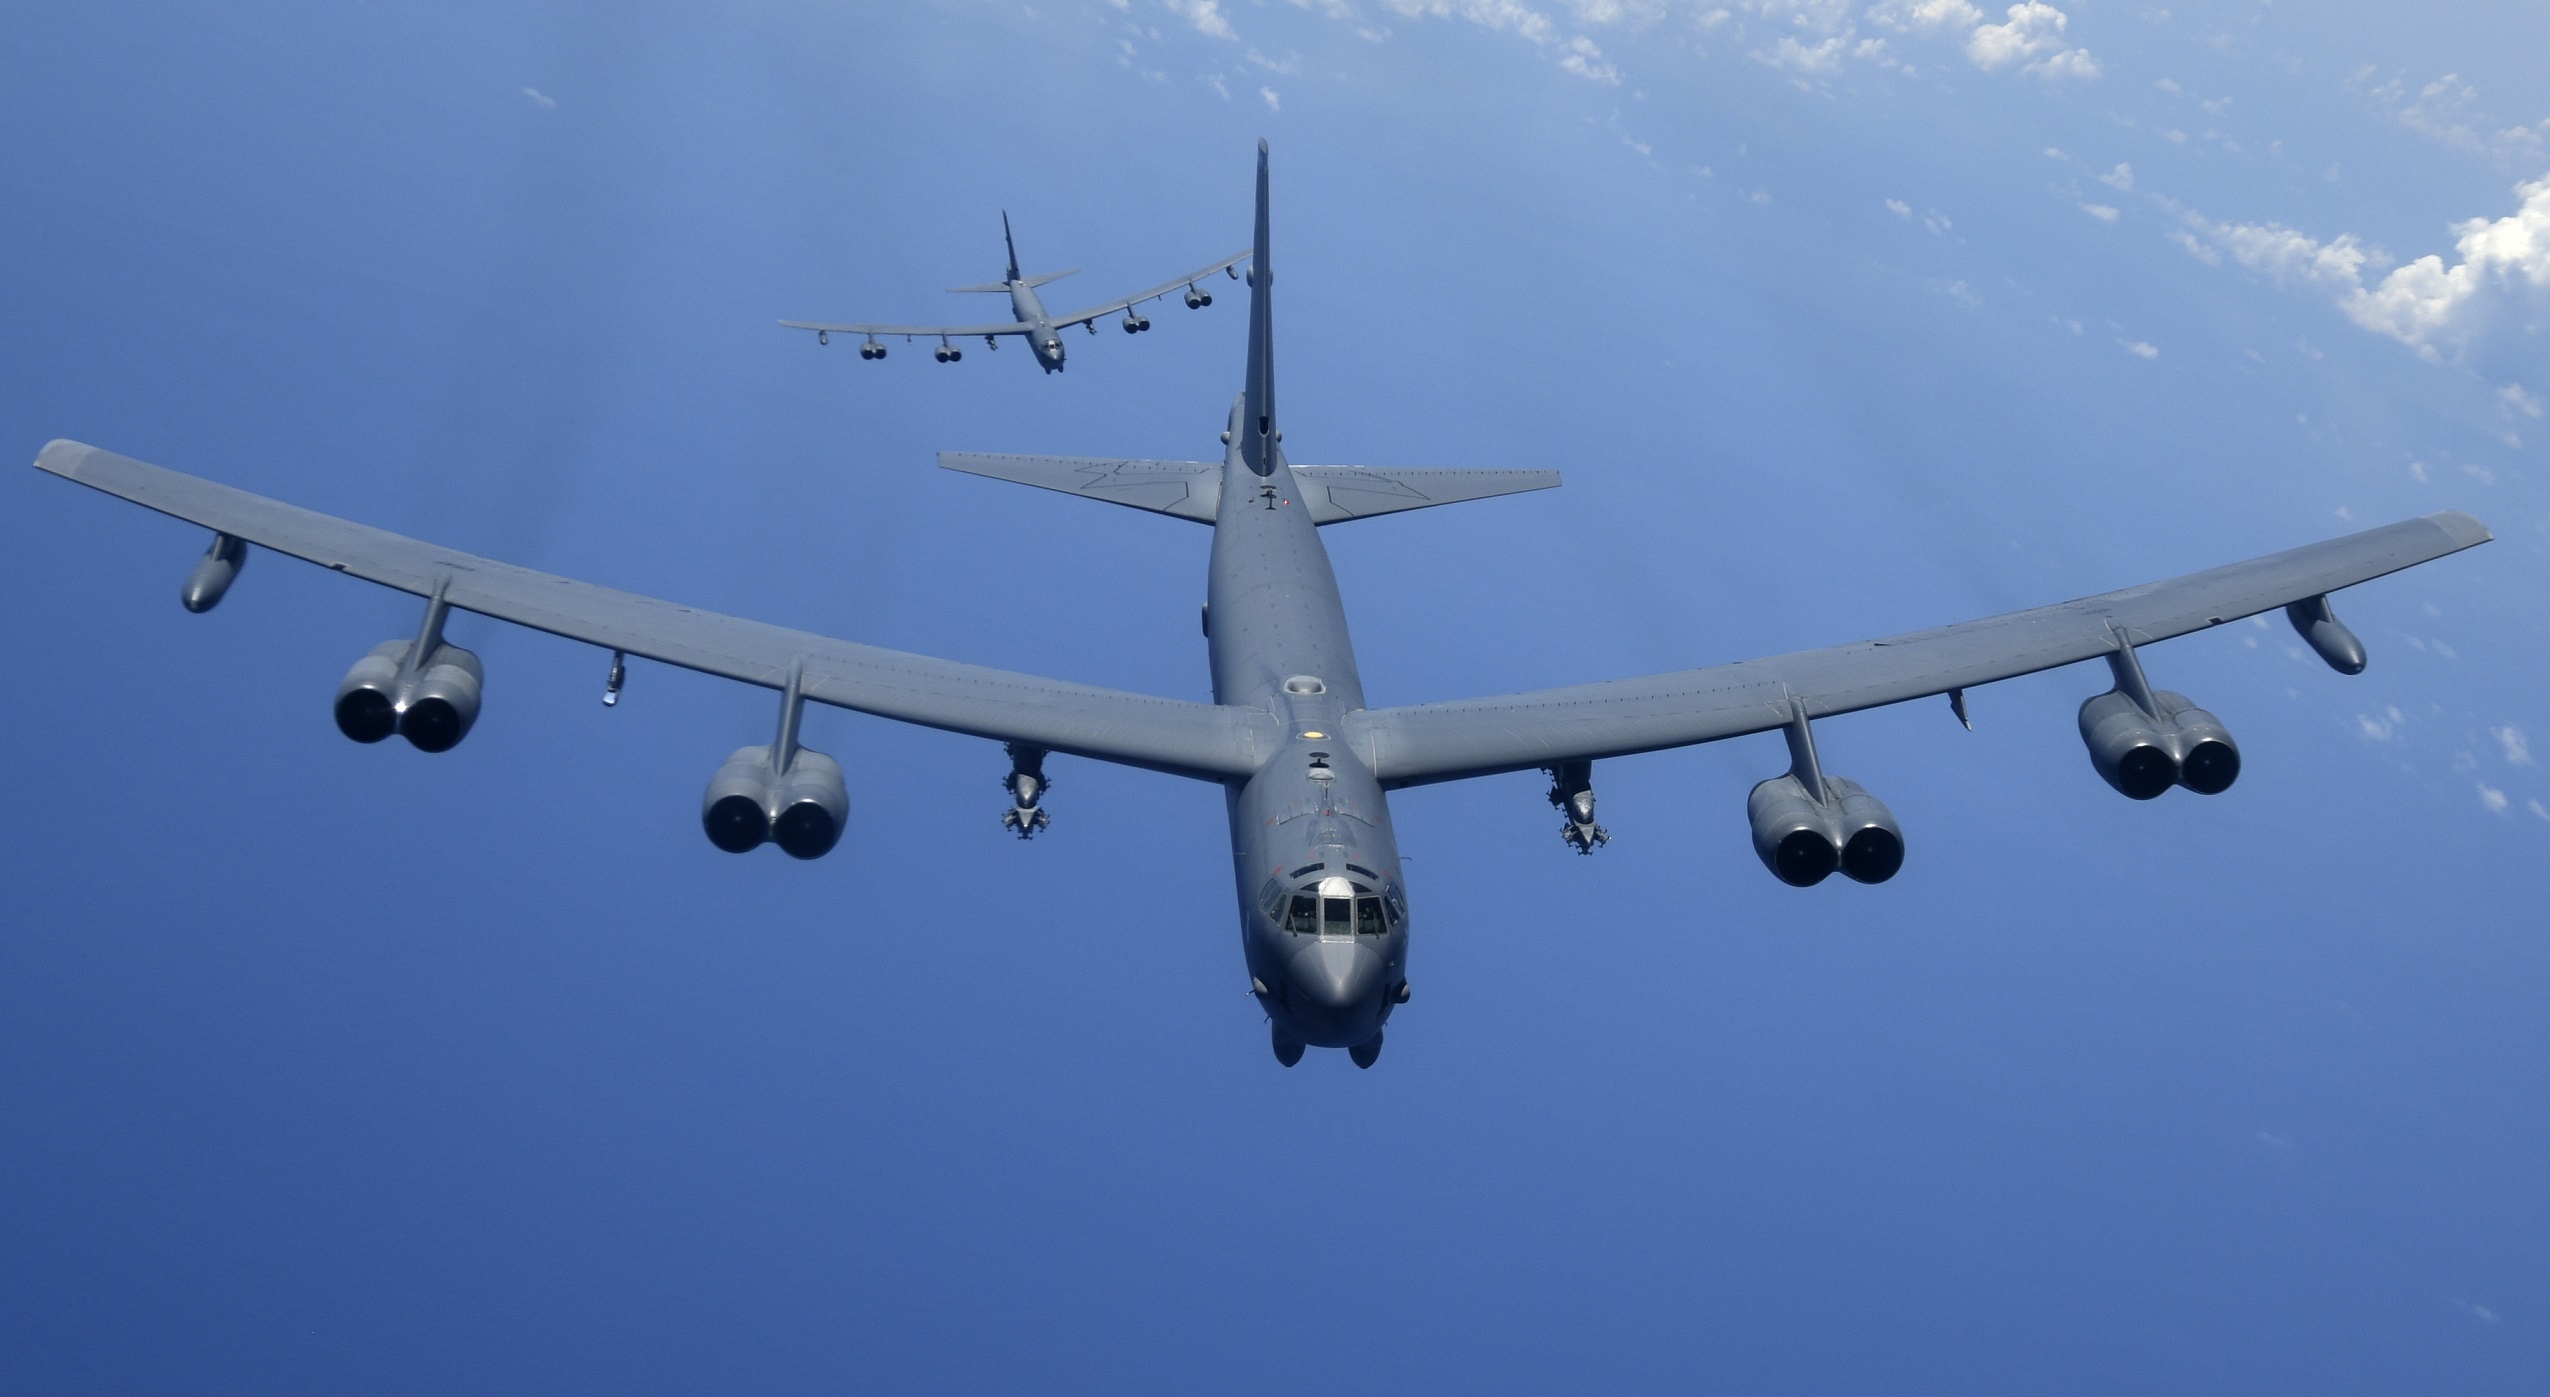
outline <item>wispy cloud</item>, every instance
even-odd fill
[[[2490,729],[2491,734],[2499,741],[2504,758],[2509,764],[2517,766],[2533,766],[2533,760],[2525,733],[2519,727],[2509,724]]]
[[[524,86],[520,90],[523,95],[545,109],[555,109],[558,104],[555,99],[530,86]]]
[[[1282,106],[1279,94],[1271,87],[1261,86],[1260,91],[1260,96],[1272,112],[1280,113]]]
[[[1220,9],[1219,0],[1161,0],[1167,9],[1188,21],[1196,30],[1210,37],[1225,40],[1236,41],[1240,36]]]
[[[2376,69],[2367,65],[2349,78],[2348,87],[2366,94],[2401,126],[2454,148],[2487,156],[2505,165],[2535,161],[2543,154],[2545,137],[2550,135],[2550,118],[2528,127],[2519,125],[2499,127],[2480,110],[2478,89],[2452,72],[2412,90],[2401,74],[2379,81]]]
[[[2153,360],[2160,357],[2160,351],[2152,344],[2142,341],[2128,341],[2120,339],[2117,344],[2130,355],[2147,360]]]

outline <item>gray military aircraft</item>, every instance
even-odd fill
[[[1134,334],[1149,330],[1152,322],[1136,308],[1184,288],[1184,304],[1191,310],[1211,305],[1211,291],[1201,284],[1218,272],[1237,277],[1236,266],[1252,255],[1246,251],[1133,295],[1059,317],[1048,315],[1035,288],[1074,274],[1078,268],[1031,277],[1021,276],[1006,211],[1001,215],[1008,258],[1006,276],[1001,282],[951,288],[952,293],[1007,293],[1015,321],[1005,324],[950,326],[917,326],[781,321],[783,327],[815,331],[819,344],[828,344],[831,333],[863,335],[860,357],[879,361],[887,356],[887,347],[877,336],[939,339],[934,356],[939,363],[960,362],[964,352],[954,341],[981,335],[989,348],[997,349],[1000,336],[1023,335],[1037,363],[1049,374],[1064,369],[1066,355],[1060,331],[1079,324],[1095,335],[1097,319],[1122,312],[1124,332]]]
[[[1553,486],[1552,473],[1292,466],[1276,416],[1266,149],[1259,143],[1246,381],[1229,413],[1219,463],[949,454],[941,464],[1209,524],[1214,529],[1205,617],[1215,702],[1176,701],[896,652],[707,612],[459,553],[64,440],[46,446],[37,467],[215,531],[181,598],[195,612],[221,601],[252,543],[416,595],[425,603],[415,636],[388,640],[357,661],[336,691],[336,723],[357,742],[400,735],[427,752],[457,745],[479,714],[484,672],[475,656],[443,640],[444,619],[455,607],[612,650],[609,702],[629,654],[778,691],[776,740],[738,748],[712,775],[701,805],[708,839],[739,854],[768,842],[801,859],[833,848],[850,805],[838,764],[797,741],[805,700],[1005,742],[1013,807],[1003,823],[1025,836],[1045,825],[1043,760],[1060,752],[1216,783],[1226,791],[1246,971],[1284,1065],[1313,1045],[1345,1048],[1360,1067],[1376,1060],[1392,1010],[1408,1001],[1409,907],[1386,796],[1392,789],[1513,771],[1545,770],[1566,843],[1584,853],[1602,843],[1590,774],[1595,761],[1774,730],[1785,732],[1791,766],[1752,789],[1747,809],[1756,853],[1782,882],[1810,887],[1835,872],[1868,884],[1891,878],[1904,859],[1903,831],[1881,800],[1818,763],[1815,720],[1944,693],[1962,718],[1966,688],[2077,662],[2101,661],[2111,685],[2082,704],[2078,725],[2096,772],[2123,795],[2147,801],[2172,787],[2219,794],[2239,775],[2239,748],[2218,718],[2149,680],[2140,657],[2151,644],[2281,607],[2305,643],[2342,674],[2364,669],[2365,649],[2330,610],[2329,593],[2490,540],[2470,515],[2442,512],[2162,582],[1861,644],[1504,697],[1379,708],[1368,706],[1320,527],[1382,514]]]

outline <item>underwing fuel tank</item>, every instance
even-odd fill
[[[190,574],[181,592],[181,603],[190,613],[208,612],[222,600],[244,563],[247,552],[246,541],[218,532],[207,550]]]

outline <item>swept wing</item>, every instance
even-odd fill
[[[781,320],[782,327],[813,330],[817,332],[913,338],[945,338],[1013,336],[1027,334],[1034,326],[1016,320],[991,324],[964,326],[917,326],[861,323],[851,324]]]
[[[1248,261],[1254,250],[1244,251],[1180,277],[1175,278],[1138,293],[1064,316],[1054,317],[1052,323],[1063,328],[1076,325],[1120,312],[1192,286],[1204,279]]]
[[[1281,739],[1273,718],[1263,711],[1150,697],[888,650],[709,612],[474,556],[300,508],[71,441],[54,441],[38,457],[37,468],[239,539],[424,598],[441,586],[449,606],[603,647],[768,688],[785,688],[791,668],[801,667],[805,698],[901,721],[1210,780],[1246,777]]]
[[[1811,719],[1950,692],[2105,655],[2123,639],[2139,647],[2324,594],[2486,542],[2490,531],[2466,513],[2444,512],[2202,572],[2045,607],[1852,645],[1652,676],[1482,699],[1363,711],[1343,720],[1344,735],[1387,786],[1399,787],[1694,744],[1778,728],[1788,722],[1793,698]]]

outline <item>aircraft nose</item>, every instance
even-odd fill
[[[1376,995],[1382,976],[1381,958],[1374,950],[1363,945],[1339,941],[1320,941],[1304,948],[1292,961],[1292,978],[1298,992],[1319,1008],[1333,1012],[1353,1008]]]

